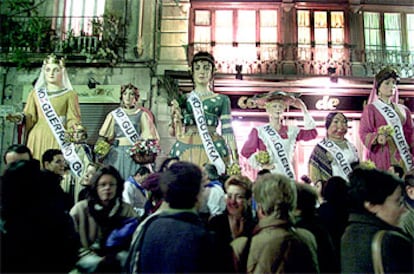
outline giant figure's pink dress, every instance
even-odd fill
[[[391,165],[398,164],[406,170],[405,166],[398,150],[392,138],[388,140],[387,144],[383,145],[377,144],[378,129],[382,126],[388,125],[385,119],[373,104],[368,104],[365,108],[362,114],[360,124],[359,133],[361,140],[368,151],[367,156],[368,159],[375,163],[376,167],[381,170],[388,170]],[[410,149],[411,155],[414,155],[414,134],[413,123],[410,110],[404,105],[393,103],[393,107],[399,115],[403,129],[405,138]]]

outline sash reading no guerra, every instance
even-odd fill
[[[41,88],[35,91],[40,104],[41,109],[56,140],[62,151],[63,155],[65,159],[68,163],[71,170],[77,177],[81,177],[83,165],[80,159],[75,150],[74,144],[65,141],[65,129],[61,121],[56,112],[51,104],[49,99],[45,88]]]
[[[203,109],[203,103],[194,91],[189,94],[190,95],[188,99],[190,104],[191,104],[198,131],[204,147],[206,153],[211,163],[215,165],[219,174],[225,174],[225,164],[223,160],[218,152],[208,131],[206,120]]]
[[[410,151],[409,147],[405,138],[401,121],[397,113],[391,107],[379,100],[375,100],[373,104],[384,118],[386,120],[387,124],[392,126],[394,130],[393,139],[395,143],[401,157],[402,158],[407,170],[410,170],[413,166],[413,160]]]

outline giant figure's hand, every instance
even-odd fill
[[[20,123],[22,122],[24,118],[24,114],[22,113],[9,113],[8,115],[7,113],[6,120],[7,120],[14,123]]]

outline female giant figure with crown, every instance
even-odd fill
[[[63,58],[58,59],[53,53],[44,59],[40,74],[33,90],[29,93],[23,113],[8,114],[7,120],[17,123],[24,123],[26,132],[26,140],[27,146],[31,149],[34,158],[40,160],[45,151],[52,148],[63,149],[65,129],[66,129],[80,122],[80,110],[77,93],[73,89],[68,77]]]

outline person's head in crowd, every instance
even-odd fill
[[[19,160],[31,160],[33,159],[32,154],[29,148],[26,146],[22,144],[13,144],[7,148],[3,156],[4,163],[7,165]]]
[[[92,179],[94,175],[97,171],[101,165],[97,163],[90,162],[86,167],[86,168],[81,181],[81,184],[85,186],[88,186],[92,185]]]
[[[257,174],[257,177],[259,177],[263,175],[271,173],[269,169],[264,169],[266,168],[259,170]]]
[[[161,174],[160,181],[160,186],[164,196],[164,198],[171,208],[180,209],[191,209],[195,207],[198,201],[201,188],[202,178],[203,177],[201,169],[197,165],[187,162],[180,161],[171,165],[169,169]]]
[[[162,193],[160,187],[160,181],[159,183],[161,173],[156,172],[158,173],[152,173],[147,176],[141,183],[142,187],[151,193],[151,195],[158,194],[159,197],[157,198],[162,198]]]
[[[177,157],[170,157],[168,158],[167,158],[162,162],[158,171],[161,172],[165,171],[166,170],[174,163],[179,161],[179,158]]]
[[[146,203],[150,203],[150,208],[146,207],[146,214],[150,214],[154,212],[161,206],[162,202],[164,199],[163,192],[161,191],[160,184],[160,178],[161,174],[162,173],[158,172],[156,173],[152,173],[141,183],[142,187],[148,191],[149,193],[148,202]]]
[[[229,215],[240,216],[244,216],[251,213],[250,203],[252,195],[252,182],[248,177],[240,175],[233,175],[228,178],[225,182],[226,200],[226,208]]]
[[[297,203],[296,210],[295,212],[303,218],[306,218],[315,216],[318,202],[318,195],[316,191],[313,187],[308,184],[301,183],[297,183],[296,185],[297,197]]]
[[[124,181],[117,169],[112,166],[104,166],[98,170],[95,174],[92,179],[92,186],[89,195],[88,199],[92,205],[99,204],[105,207],[115,204],[117,200],[121,203]]]
[[[400,178],[403,178],[404,176],[404,170],[400,165],[394,164],[390,166],[388,170],[391,174],[393,174]]]
[[[17,161],[11,162],[1,178],[1,205],[0,207],[2,219],[6,220],[9,218],[23,218],[19,215],[23,212],[29,212],[34,207],[38,206],[38,202],[39,196],[35,194],[39,191],[39,185],[33,182],[42,182],[39,163],[34,160],[19,160]]]
[[[44,168],[44,169],[59,175],[62,176],[65,174],[66,163],[61,150],[57,149],[47,149],[42,156],[42,164]]]
[[[346,200],[348,189],[348,185],[346,181],[342,177],[338,176],[333,176],[327,180],[324,185],[321,193],[324,200],[330,203],[334,204],[345,205],[347,201]]]
[[[408,171],[404,178],[405,186],[405,194],[408,199],[412,201],[414,201],[414,170]]]
[[[140,166],[136,171],[134,175],[134,178],[136,182],[140,182],[140,183],[145,180],[147,176],[151,174],[151,172],[149,168],[145,166]]]
[[[287,177],[281,174],[265,174],[256,181],[253,187],[253,196],[257,204],[257,215],[259,219],[266,217],[271,217],[287,221],[293,221],[293,211],[296,207],[297,195],[294,181]]]
[[[203,166],[203,170],[208,180],[208,181],[212,181],[217,180],[219,179],[219,175],[216,166],[212,164],[206,164]]]
[[[325,120],[325,127],[327,131],[326,134],[327,134],[327,138],[334,141],[343,141],[348,130],[348,120],[343,113],[339,112],[332,112],[327,115],[327,116]]]
[[[350,175],[349,203],[351,212],[365,213],[369,213],[377,217],[390,225],[397,226],[401,216],[405,212],[405,207],[403,201],[403,195],[404,184],[403,180],[384,171],[373,169],[356,168]]]

